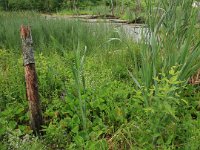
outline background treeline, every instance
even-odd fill
[[[79,9],[83,9],[99,5],[102,5],[107,6],[111,8],[117,6],[119,6],[125,9],[128,5],[130,8],[130,6],[134,7],[135,4],[140,3],[141,3],[141,0],[0,0],[0,9],[3,10],[34,10],[48,12],[53,11],[57,11],[63,9],[68,9],[72,10]]]
[[[54,11],[59,9],[63,7],[61,6],[68,5],[73,5],[73,1],[59,0],[1,0],[0,3],[1,9],[6,10],[30,10],[47,11]]]

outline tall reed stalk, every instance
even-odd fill
[[[85,91],[85,86],[84,69],[84,64],[85,56],[87,48],[86,46],[82,55],[80,48],[79,49],[79,45],[75,52],[75,60],[73,66],[73,73],[75,81],[75,85],[78,96],[79,104],[79,106],[81,114],[82,126],[85,131],[86,127],[86,103],[84,99],[82,99],[82,91]]]
[[[158,2],[154,1],[146,0],[147,10],[147,25],[151,33],[150,37],[147,45],[146,41],[140,44],[141,50],[140,52],[141,56],[141,82],[144,87],[144,92],[145,100],[147,107],[149,104],[148,99],[148,95],[150,87],[153,86],[157,87],[157,82],[155,79],[163,70],[166,74],[166,76],[170,77],[170,69],[174,66],[178,66],[176,71],[180,71],[180,74],[178,80],[186,81],[184,82],[187,83],[189,79],[200,67],[200,42],[198,38],[198,34],[199,30],[197,27],[197,12],[192,6],[192,1],[190,0],[176,1],[172,0],[168,1],[160,1]],[[158,11],[162,9],[162,13]]]

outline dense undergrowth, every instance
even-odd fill
[[[35,13],[0,13],[0,70],[0,149],[92,149],[190,149],[195,150],[199,149],[200,133],[200,114],[197,109],[200,96],[199,87],[188,84],[189,77],[197,71],[200,65],[199,60],[200,50],[198,40],[199,35],[195,17],[195,11],[189,8],[189,1],[170,3],[163,3],[159,4],[167,11],[160,17],[149,16],[148,25],[152,32],[150,40],[136,43],[126,37],[120,29],[103,23],[89,24],[74,20],[52,19],[48,20]],[[38,137],[34,137],[29,126],[28,103],[26,99],[23,64],[21,54],[19,28],[22,23],[31,25],[34,44],[36,65],[39,82],[39,91],[45,123],[43,127],[45,135]],[[181,11],[182,17],[175,16]],[[152,8],[148,6],[149,14]]]

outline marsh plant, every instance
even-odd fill
[[[185,0],[183,1],[165,1],[159,2],[156,8],[152,7],[153,1],[147,1],[147,11],[148,17],[147,24],[151,32],[151,35],[148,44],[144,43],[140,43],[141,51],[140,50],[141,58],[141,80],[142,84],[146,89],[144,93],[148,97],[149,90],[152,85],[157,86],[157,82],[155,79],[163,69],[167,73],[166,76],[170,77],[169,71],[173,66],[177,66],[176,70],[180,72],[178,79],[184,81],[186,85],[191,76],[197,72],[200,66],[199,59],[200,50],[198,37],[197,33],[199,29],[197,27],[197,11],[191,7],[191,0]],[[165,11],[160,15],[159,8]],[[147,100],[146,104],[149,105]],[[157,8],[157,11],[154,10]],[[159,92],[155,92],[155,94]]]

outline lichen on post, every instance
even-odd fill
[[[41,134],[42,124],[43,124],[42,113],[40,105],[38,88],[38,84],[36,71],[35,66],[34,56],[32,44],[33,44],[30,26],[27,26],[21,25],[20,32],[20,34],[22,42],[23,60],[24,63],[25,73],[26,89],[27,97],[29,104],[30,120],[30,124],[32,129],[35,134],[39,135]]]

